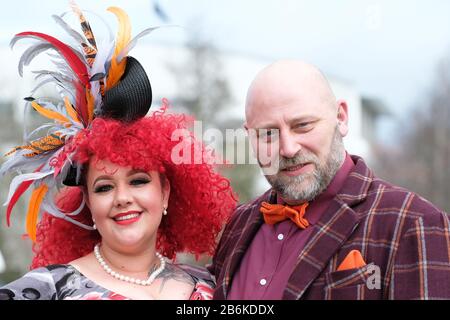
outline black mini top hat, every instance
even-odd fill
[[[96,117],[112,118],[118,120],[126,122],[131,122],[145,116],[148,112],[151,106],[152,100],[152,90],[150,82],[144,69],[140,63],[134,58],[128,55],[127,59],[125,71],[120,80],[115,86],[105,92],[103,101],[102,114],[96,115]],[[84,183],[81,179],[77,179],[77,170],[76,166],[72,165],[62,183],[67,186],[79,186]]]

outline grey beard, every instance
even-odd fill
[[[280,169],[284,168],[288,166],[306,162],[312,162],[315,166],[315,170],[311,173],[306,174],[294,177],[281,178],[277,175],[266,176],[267,180],[283,199],[298,202],[310,201],[314,199],[326,189],[344,161],[344,147],[341,135],[336,127],[328,158],[324,164],[321,164],[318,158],[313,154],[301,154],[302,150],[292,158],[288,159],[284,158],[280,159]],[[301,184],[307,180],[311,181],[305,186],[301,188]]]

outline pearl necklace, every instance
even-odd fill
[[[104,260],[100,253],[99,244],[96,244],[94,248],[94,254],[97,260],[105,271],[116,279],[135,284],[147,286],[151,285],[157,276],[164,270],[165,266],[165,261],[163,257],[160,253],[156,252],[156,256],[160,259],[160,265],[158,269],[157,269],[151,273],[147,280],[142,280],[127,276],[118,273],[112,270],[109,266]]]

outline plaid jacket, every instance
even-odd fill
[[[450,299],[450,227],[449,216],[426,200],[411,192],[389,184],[375,177],[360,157],[352,156],[355,166],[330,206],[313,227],[313,232],[300,254],[283,294],[283,299]],[[217,287],[213,299],[226,299],[234,275],[248,247],[263,221],[259,208],[262,201],[269,201],[271,190],[250,203],[239,206],[224,231],[209,270],[216,277]],[[353,248],[360,251],[367,265],[361,268],[339,271],[335,270]]]

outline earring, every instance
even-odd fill
[[[166,208],[164,206],[163,215],[166,216],[167,214],[168,213]]]
[[[95,222],[93,225],[93,229],[96,230],[97,228]]]

